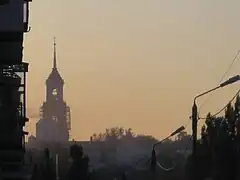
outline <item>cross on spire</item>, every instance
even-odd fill
[[[54,37],[54,51],[53,64],[53,69],[57,69],[56,55],[56,37]]]

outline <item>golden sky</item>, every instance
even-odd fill
[[[240,27],[239,22],[240,14],[239,9],[240,1],[236,0],[229,1],[223,0],[103,0],[82,0],[78,1],[60,0],[43,0],[31,2],[30,17],[31,32],[25,35],[24,55],[25,61],[30,62],[30,69],[28,75],[28,113],[31,118],[27,128],[31,134],[35,134],[35,125],[38,119],[34,117],[45,98],[45,80],[52,69],[53,47],[53,37],[57,36],[58,67],[66,83],[64,97],[71,109],[72,117],[72,137],[78,139],[88,139],[92,133],[102,131],[107,127],[118,125],[131,128],[138,133],[150,134],[158,138],[168,135],[171,131],[188,122],[194,96],[218,84],[223,74],[240,48]],[[229,101],[239,87],[239,83],[217,91],[199,113],[203,116],[209,111],[215,112]],[[240,60],[237,60],[233,68],[229,71],[226,78],[239,73]],[[199,104],[205,100],[199,100]]]

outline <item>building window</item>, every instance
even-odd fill
[[[52,95],[55,96],[58,94],[56,87],[54,90],[53,88]]]
[[[52,116],[52,120],[56,122],[57,122],[57,117],[56,116]]]

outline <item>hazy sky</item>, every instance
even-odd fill
[[[45,98],[45,80],[51,71],[53,54],[53,36],[57,36],[58,66],[65,81],[65,99],[71,108],[72,118],[72,137],[78,139],[88,139],[92,133],[103,131],[107,127],[119,125],[133,128],[134,132],[149,134],[159,138],[168,135],[171,131],[188,122],[192,104],[193,97],[203,91],[215,86],[219,81],[235,55],[240,48],[240,27],[239,23],[240,13],[240,0],[229,1],[223,0],[105,0],[50,0],[32,1],[30,12],[30,18],[31,32],[25,35],[25,42],[24,57],[30,64],[30,70],[28,74],[28,113],[31,118],[27,128],[31,133],[35,134],[35,125],[38,119],[34,117]],[[215,112],[229,101],[239,87],[239,84],[217,91],[199,113],[203,116],[209,111]],[[226,79],[230,76],[239,73],[240,60],[237,60],[233,67],[227,75]],[[205,100],[199,100],[199,104]]]

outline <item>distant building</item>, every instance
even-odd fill
[[[46,81],[46,99],[43,103],[40,109],[40,119],[36,125],[36,138],[38,142],[53,143],[51,142],[57,143],[61,143],[63,144],[68,143],[69,139],[70,123],[70,109],[67,105],[63,98],[63,91],[64,81],[59,72],[57,68],[56,48],[56,44],[54,39],[54,48],[53,67],[51,72],[49,76]]]

